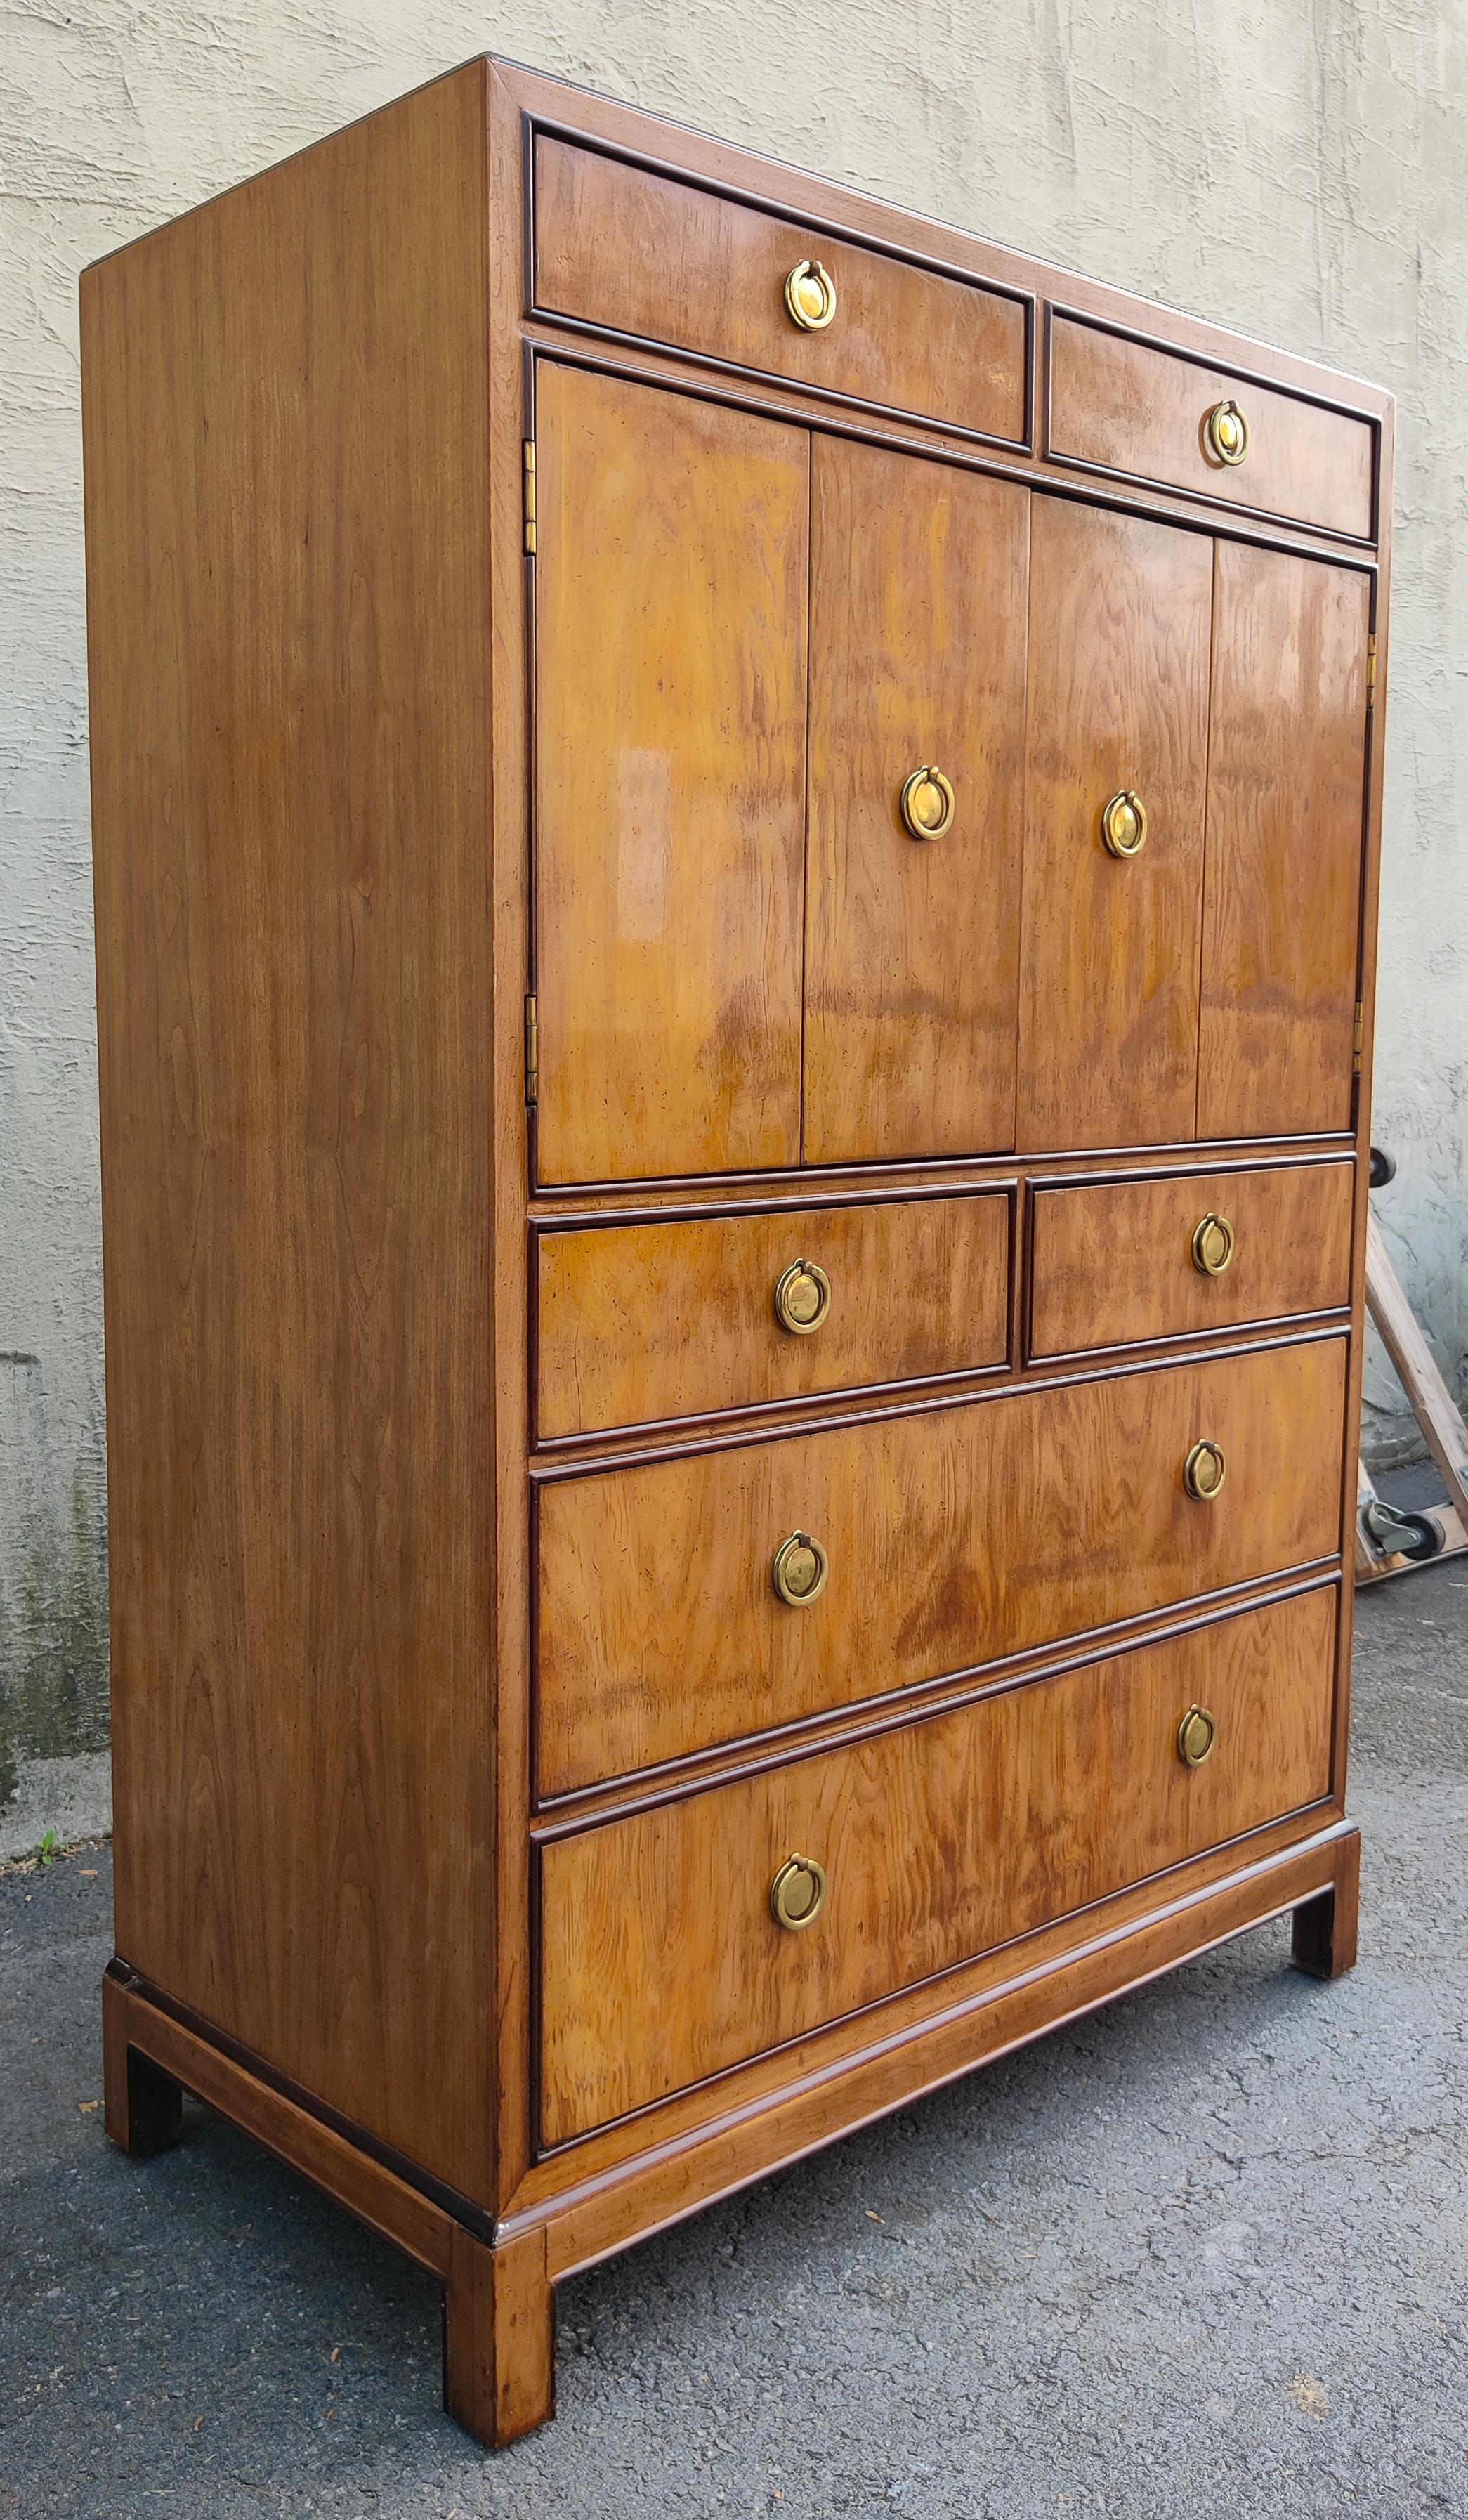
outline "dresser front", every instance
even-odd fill
[[[526,652],[531,871],[527,994],[532,2146],[548,2179],[718,2115],[752,2068],[778,2092],[782,2055],[833,2054],[896,2001],[937,2005],[952,1972],[1126,1896],[1162,1905],[1187,1867],[1316,1829],[1341,1808],[1346,1653],[1340,1572],[1357,1383],[1353,1328],[1376,607],[1373,423],[1165,344],[1142,345],[1002,282],[934,268],[529,125]]]

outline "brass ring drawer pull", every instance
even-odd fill
[[[1193,1263],[1198,1272],[1211,1278],[1219,1278],[1227,1270],[1234,1255],[1236,1244],[1234,1232],[1227,1218],[1216,1212],[1209,1212],[1202,1217],[1192,1233],[1191,1245]]]
[[[1241,465],[1247,457],[1250,443],[1250,428],[1246,417],[1236,402],[1227,398],[1211,407],[1204,420],[1204,436],[1206,451],[1218,464],[1229,467]]]
[[[837,294],[834,281],[820,260],[807,258],[796,263],[787,275],[784,285],[784,303],[791,320],[801,331],[818,332],[826,329],[833,320],[837,305]]]
[[[1220,1494],[1226,1476],[1226,1459],[1222,1447],[1207,1439],[1195,1443],[1187,1454],[1183,1466],[1183,1483],[1188,1495],[1198,1501],[1210,1502]]]
[[[1210,1710],[1195,1703],[1187,1708],[1179,1723],[1177,1735],[1177,1752],[1184,1766],[1194,1770],[1206,1761],[1214,1749],[1218,1731],[1217,1719]]]
[[[809,1335],[820,1329],[828,1316],[831,1302],[831,1290],[828,1277],[818,1264],[799,1258],[788,1265],[778,1278],[774,1292],[774,1306],[777,1319],[783,1329],[795,1335]]]
[[[902,819],[910,834],[916,839],[924,840],[943,837],[952,826],[955,813],[955,793],[952,784],[936,765],[922,765],[909,775],[903,786],[899,800]]]
[[[772,1568],[774,1588],[778,1598],[791,1607],[808,1606],[820,1598],[825,1587],[829,1569],[827,1552],[819,1540],[804,1532],[798,1531],[789,1535],[776,1552]]]
[[[827,1875],[819,1861],[793,1853],[778,1868],[770,1885],[769,1899],[772,1914],[778,1925],[790,1931],[800,1931],[814,1923],[823,1909],[827,1894]]]
[[[1100,824],[1102,839],[1107,850],[1118,859],[1129,859],[1137,856],[1145,846],[1148,833],[1148,816],[1140,797],[1134,790],[1125,789],[1113,795],[1102,810]]]

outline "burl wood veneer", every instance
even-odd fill
[[[106,259],[81,282],[111,1521],[118,1953],[104,1987],[109,2130],[137,2155],[175,2139],[184,2090],[225,2113],[445,2282],[447,2404],[486,2443],[508,2441],[552,2411],[555,2283],[669,2220],[1268,1916],[1295,1911],[1298,1963],[1327,1977],[1354,1957],[1357,1840],[1344,1806],[1373,955],[1392,408],[1384,393],[519,69],[481,59]]]

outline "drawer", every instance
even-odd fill
[[[1268,1352],[1121,1375],[1056,1390],[1015,1393],[544,1483],[538,1505],[538,1762],[541,1792],[555,1794],[1098,1627],[1215,1589],[1334,1554],[1340,1543],[1346,1344],[1340,1336]],[[797,1533],[819,1544],[827,1570],[820,1593],[795,1606],[776,1592],[775,1555]],[[1221,1446],[1227,1465],[1222,1493],[1205,1503],[1186,1493],[1183,1461],[1201,1439]],[[784,1574],[807,1577],[821,1562],[811,1551]]]
[[[535,308],[840,395],[936,420],[956,428],[1016,443],[1026,439],[1027,309],[1023,300],[788,222],[723,196],[543,135],[535,152]],[[786,279],[807,262],[818,262],[834,288],[834,311],[820,330],[803,330],[785,306]]]
[[[1332,1587],[837,1750],[626,1818],[549,1846],[542,1855],[543,2136],[553,2145],[715,2074],[1324,1796],[1329,1790],[1336,1602]],[[808,1925],[778,1924],[770,1896],[777,1871],[793,1856],[822,1867],[824,1900]],[[1202,1765],[1183,1764],[1179,1727],[1194,1705],[1207,1709],[1217,1728]],[[796,1903],[810,1898],[813,1875],[795,1881]]]
[[[1198,1174],[1161,1180],[1141,1178],[1039,1190],[1033,1200],[1030,1355],[1038,1359],[1321,1312],[1349,1302],[1355,1168],[1350,1162]]]
[[[1008,1199],[993,1193],[542,1232],[536,1244],[538,1432],[547,1438],[798,1398],[845,1387],[913,1380],[1003,1364],[1007,1356]]]
[[[1061,461],[1074,461],[1365,540],[1374,534],[1374,431],[1371,423],[1057,315],[1051,325],[1049,454]],[[1248,437],[1239,460],[1226,462],[1209,448],[1209,416],[1226,402],[1243,416]]]

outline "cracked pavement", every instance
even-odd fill
[[[891,2511],[923,2520],[1035,2520],[1045,2514],[1289,2520],[1468,2511],[1468,1558],[1380,1586],[1359,1603],[1352,1798],[1365,1845],[1359,1967],[1331,1988],[1290,1970],[1285,1927],[1268,1927],[578,2279],[560,2294],[557,2423],[495,2459],[479,2452],[439,2410],[439,2298],[432,2282],[198,2106],[174,2154],[131,2165],[105,2142],[97,1985],[110,1949],[110,1872],[105,1849],[0,1878],[0,2520],[127,2520],[145,2514],[452,2520],[543,2513],[563,2520]]]

